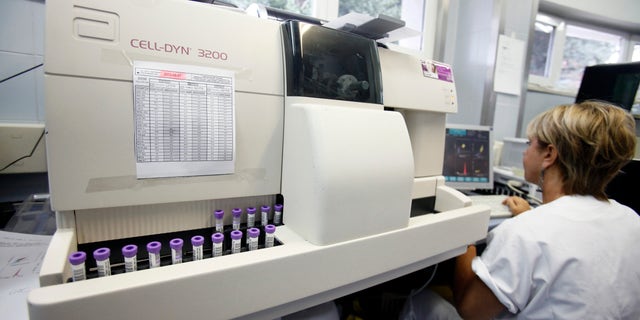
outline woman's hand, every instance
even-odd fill
[[[520,197],[516,196],[510,196],[505,199],[502,203],[508,206],[510,211],[512,212],[513,216],[515,216],[523,212],[530,210],[531,208],[530,204],[524,199]]]

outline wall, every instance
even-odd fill
[[[476,0],[472,1],[452,0],[449,4],[449,15],[447,20],[444,57],[435,57],[435,59],[451,64],[456,84],[458,105],[458,113],[447,115],[447,123],[454,123],[479,125],[486,123],[481,123],[482,114],[485,97],[485,86],[492,72],[497,40],[498,25],[494,23],[495,0]]]
[[[28,0],[1,0],[0,5],[0,81],[23,71],[43,63],[44,33],[44,1]],[[0,122],[35,123],[44,123],[43,88],[43,78],[44,72],[42,66],[33,70],[0,83]]]
[[[532,91],[528,91],[525,97],[526,102],[522,116],[523,121],[523,125],[519,133],[519,137],[526,137],[526,126],[536,115],[549,109],[557,105],[573,103],[575,99],[572,97],[548,93]]]
[[[44,0],[1,0],[0,5],[0,169],[4,167],[15,160],[31,153],[44,129],[43,81],[44,73],[42,65],[19,76],[8,79],[14,75],[43,63],[44,41]],[[47,171],[43,139],[34,151],[32,157],[20,161],[0,172],[0,203],[25,200],[30,194],[48,192]]]
[[[526,91],[526,73],[514,74],[515,80],[520,82],[518,95],[494,92],[494,73],[499,35],[505,35],[526,44],[529,38],[531,22],[537,8],[537,0],[478,0],[472,1],[452,0],[447,2],[449,10],[444,52],[442,59],[453,66],[458,98],[458,114],[447,114],[447,123],[454,123],[493,126],[495,139],[499,140],[503,138],[516,136],[521,111],[523,107]],[[527,57],[520,57],[524,62]],[[526,49],[522,54],[526,56]]]

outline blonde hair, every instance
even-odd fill
[[[565,194],[591,195],[601,200],[606,200],[605,187],[625,164],[634,157],[636,140],[635,133],[635,122],[632,116],[625,110],[607,103],[596,101],[587,101],[577,104],[561,105],[540,114],[531,121],[527,128],[527,135],[531,138],[536,138],[542,148],[553,144],[558,152],[558,163],[564,184],[563,189]]]

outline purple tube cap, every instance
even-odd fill
[[[275,206],[274,204],[274,209],[277,211],[282,211],[283,207],[283,205],[281,204],[276,204]]]
[[[243,234],[242,232],[238,230],[235,230],[231,232],[231,238],[234,240],[239,240],[241,239]]]
[[[70,254],[69,258],[69,262],[73,265],[78,265],[84,263],[86,260],[86,253],[82,251],[78,251],[71,254]]]
[[[272,208],[271,207],[267,205],[263,205],[262,207],[261,205],[261,210],[264,211],[268,211]]]
[[[270,224],[265,226],[265,232],[270,234],[275,232],[276,231],[276,227],[274,225]]]
[[[215,218],[219,219],[223,218],[224,214],[224,210],[215,210],[214,213]]]
[[[191,242],[193,246],[200,246],[204,244],[204,237],[199,235],[198,235],[191,237]]]
[[[233,210],[232,208],[232,215],[235,217],[237,217],[241,216],[242,212],[242,209],[238,208],[234,208]]]
[[[130,244],[131,245],[127,245],[122,248],[122,253],[124,257],[129,258],[130,258],[137,255],[137,251],[138,249],[136,245]]]
[[[248,207],[247,209],[247,213],[250,214],[255,214],[256,210],[256,208],[254,207]]]
[[[101,261],[109,258],[110,254],[110,249],[108,248],[98,248],[100,249],[96,249],[93,253],[93,257],[97,260],[99,260]]]
[[[183,246],[184,241],[183,240],[179,238],[175,238],[170,241],[170,247],[173,249],[181,249]]]
[[[148,252],[157,254],[158,253],[160,252],[162,246],[160,242],[156,241],[152,241],[154,242],[149,242],[146,247]]]
[[[224,235],[221,233],[215,233],[211,236],[213,244],[214,243],[222,243],[224,239]]]
[[[248,232],[249,237],[258,237],[260,233],[260,229],[256,228],[250,228],[249,227]]]

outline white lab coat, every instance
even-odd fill
[[[472,263],[472,269],[506,307],[511,312],[504,314],[507,318],[536,319],[640,319],[640,217],[633,210],[614,201],[599,201],[589,196],[564,196],[551,202],[507,220],[491,231],[487,239],[487,247],[481,256],[475,258]]]

